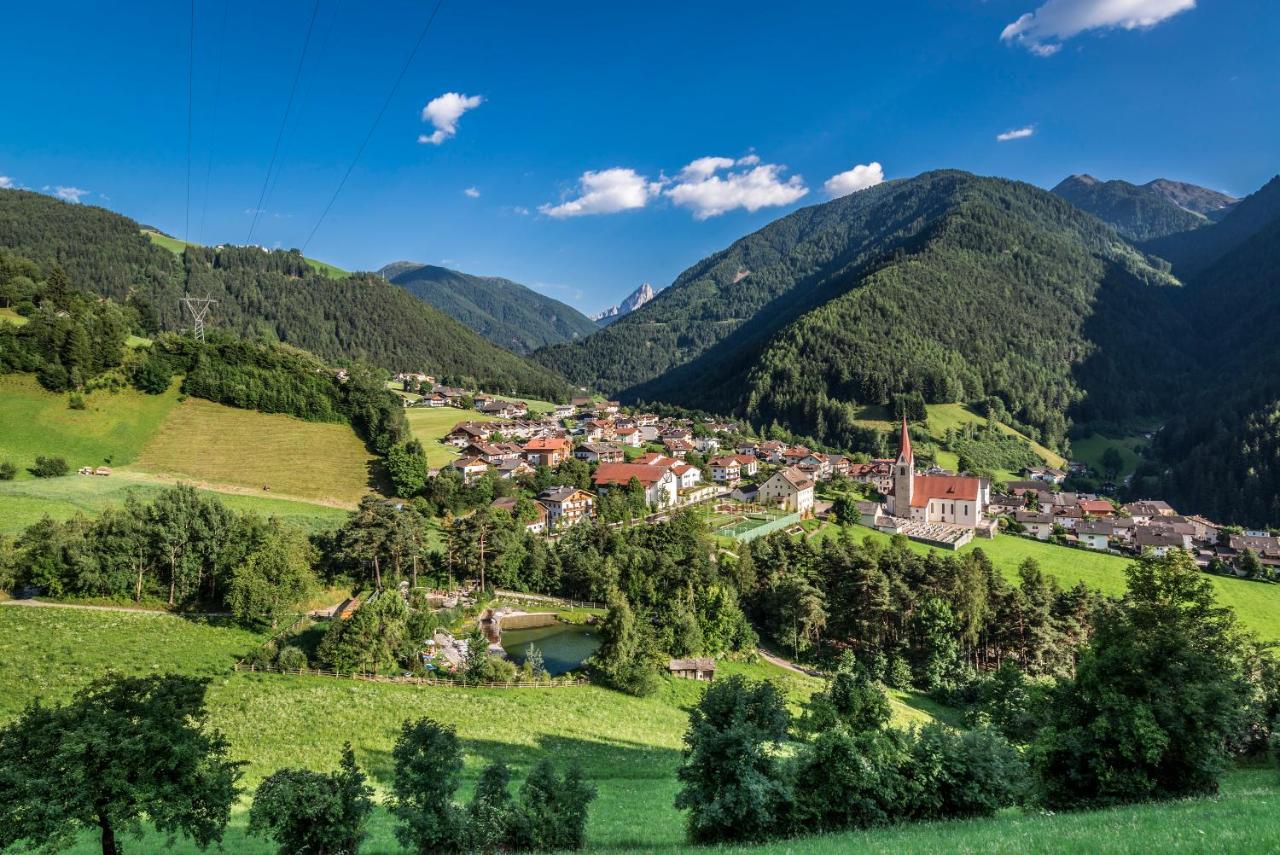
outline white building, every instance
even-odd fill
[[[803,514],[812,510],[814,499],[814,481],[798,469],[791,467],[780,470],[761,485],[755,500],[762,504],[782,507],[790,511]]]
[[[886,503],[890,516],[926,523],[943,523],[965,527],[976,527],[982,518],[990,498],[990,484],[984,479],[967,476],[941,475],[922,475],[914,473],[914,458],[905,417],[902,422],[900,440],[900,453],[894,464],[891,492]]]

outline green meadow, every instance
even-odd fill
[[[139,472],[117,470],[111,477],[70,475],[62,478],[18,480],[0,483],[0,534],[15,534],[46,516],[60,521],[80,513],[94,517],[108,507],[120,505],[131,492],[144,501],[150,500],[172,482]],[[311,532],[334,529],[342,524],[347,514],[346,510],[316,504],[263,496],[209,491],[228,507],[239,512],[254,512],[264,517],[275,516]]]
[[[231,665],[263,637],[216,622],[164,614],[141,614],[0,604],[0,721],[8,720],[36,697],[57,702],[109,668],[130,673],[182,672],[210,676],[209,702],[212,723],[229,736],[234,756],[245,761],[243,785],[250,791],[272,770],[288,765],[333,769],[341,743],[349,740],[379,794],[387,792],[391,770],[390,749],[402,720],[426,715],[456,726],[468,760],[460,796],[466,798],[482,765],[498,758],[511,764],[518,779],[544,753],[580,763],[599,792],[588,825],[588,851],[700,851],[684,844],[681,814],[673,808],[680,746],[689,710],[704,687],[694,682],[670,680],[654,697],[637,699],[592,686],[534,689],[452,689],[232,672]],[[971,852],[1258,852],[1280,848],[1280,777],[1270,767],[1229,773],[1219,797],[1077,814],[1009,810],[992,819],[914,825],[800,839],[756,847],[707,849],[718,853]],[[819,685],[819,681],[763,664],[721,663],[720,671],[779,680],[794,707]],[[245,836],[247,794],[234,814],[223,845],[226,852],[266,854],[273,851],[266,841]],[[948,713],[922,697],[894,693],[895,719],[902,726]],[[372,820],[365,853],[399,853],[389,815],[379,807]],[[126,851],[147,852],[168,848],[163,838],[151,832],[142,840],[125,839]],[[97,840],[87,834],[74,852],[97,852]],[[171,851],[194,854],[196,847],[180,842]]]
[[[130,389],[114,392],[102,390],[85,395],[86,409],[71,410],[68,395],[52,393],[40,387],[34,376],[27,374],[10,374],[0,377],[0,460],[11,460],[20,468],[19,478],[31,477],[25,472],[38,455],[63,456],[73,469],[83,466],[122,466],[133,462],[177,403],[176,386],[164,394],[153,396]]]
[[[188,245],[198,245],[172,237],[150,229],[143,229],[142,233],[155,244],[177,255],[181,254]],[[315,269],[331,278],[343,278],[351,274],[337,266],[310,258],[306,258],[307,263]]]
[[[405,413],[414,436],[423,445],[429,467],[438,468],[447,464],[458,456],[458,449],[450,445],[443,444],[439,441],[457,424],[464,421],[496,421],[496,417],[485,415],[477,412],[450,407],[430,408],[415,408],[407,408]]]

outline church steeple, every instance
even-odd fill
[[[893,514],[899,517],[910,518],[914,487],[914,461],[907,421],[904,414],[901,425],[900,452],[894,467],[893,486]]]

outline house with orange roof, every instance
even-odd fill
[[[557,437],[535,437],[527,442],[523,448],[525,459],[533,466],[545,466],[554,468],[570,456],[571,444],[568,439]]]
[[[603,495],[611,489],[625,488],[634,477],[644,490],[647,503],[656,508],[670,507],[676,505],[679,489],[676,477],[671,467],[658,465],[649,465],[642,463],[605,463],[598,466],[593,476],[593,481],[598,493]]]

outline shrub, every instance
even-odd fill
[[[484,769],[477,781],[473,798],[467,809],[466,826],[468,851],[486,852],[498,850],[506,846],[511,820],[511,796],[509,791],[510,771],[501,761],[496,761]]]
[[[6,460],[0,464],[0,480],[6,481],[15,479],[17,472],[17,467],[10,461]]]
[[[355,853],[366,834],[366,824],[373,807],[373,791],[356,765],[351,747],[348,742],[343,749],[340,770],[335,773],[324,774],[305,769],[280,769],[264,780],[255,794],[249,816],[248,833],[268,836],[278,844],[281,855],[300,852],[316,852]]]
[[[903,769],[911,818],[925,820],[991,816],[999,809],[1019,803],[1027,793],[1029,778],[1026,764],[1016,750],[994,729],[985,727],[959,733],[939,723],[931,723],[913,734],[907,763]]]
[[[853,733],[881,729],[889,722],[891,712],[888,700],[881,688],[872,681],[868,672],[849,654],[845,654],[839,669],[826,690],[812,696],[799,726],[804,733],[819,734],[837,726],[843,726]]]
[[[306,654],[299,648],[292,645],[287,645],[280,649],[279,653],[276,660],[278,667],[285,670],[294,671],[301,669],[307,668],[309,663]]]
[[[900,769],[905,764],[906,753],[901,743],[901,736],[893,731],[851,733],[841,727],[821,732],[814,742],[803,749],[793,765],[791,788],[794,793],[790,822],[793,831],[835,831],[852,828],[864,828],[888,824],[896,820],[901,810],[904,782]]]
[[[69,472],[69,467],[65,459],[61,457],[36,456],[35,464],[30,471],[37,477],[59,477],[64,476]]]
[[[69,395],[68,402],[68,407],[73,410],[86,410],[86,404],[84,396],[78,392],[74,392]]]
[[[463,761],[460,743],[453,729],[426,718],[413,722],[405,721],[393,750],[394,768],[390,809],[397,822],[395,833],[401,844],[419,852],[463,850],[463,816],[452,800],[458,784]]]
[[[556,851],[578,849],[583,846],[589,805],[596,795],[595,789],[583,780],[580,769],[574,764],[569,767],[563,777],[557,775],[550,760],[544,757],[533,768],[522,786],[509,818],[508,845],[517,850]]]
[[[777,834],[785,818],[790,796],[778,759],[767,749],[785,740],[790,718],[778,689],[769,682],[752,682],[736,675],[711,683],[690,715],[690,726],[685,736],[684,761],[676,774],[682,785],[675,799],[675,807],[688,810],[687,831],[690,842],[758,841]]]

